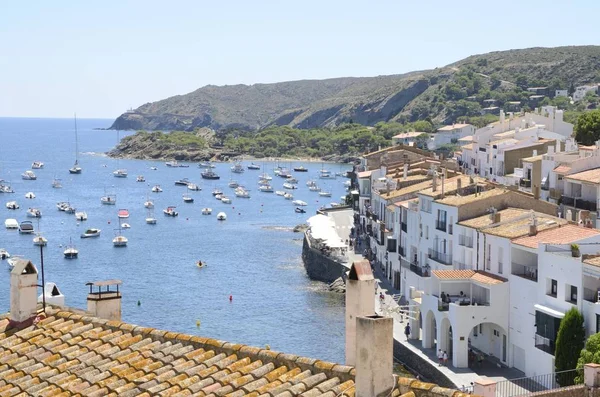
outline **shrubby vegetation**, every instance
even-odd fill
[[[566,371],[571,370],[576,368],[580,355],[584,346],[585,335],[583,315],[575,308],[571,308],[565,315],[561,321],[555,344],[555,366],[556,372]],[[557,381],[561,387],[573,385],[575,381],[576,374],[572,372],[564,372],[557,375]]]

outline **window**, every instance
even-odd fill
[[[490,270],[491,266],[491,244],[487,244],[487,249],[485,263],[486,270]]]
[[[600,332],[600,315],[596,314],[596,333]]]
[[[498,250],[498,273],[501,274],[503,273],[503,247],[499,247]]]
[[[427,224],[425,227],[425,238],[428,239],[429,237],[429,229]]]
[[[570,301],[576,303],[577,301],[577,287],[575,286],[571,286],[570,289]]]
[[[557,280],[551,279],[550,282],[550,286],[549,290],[547,294],[551,296],[556,297],[557,295]]]
[[[446,211],[444,210],[438,210],[436,226],[437,229],[446,232],[447,220],[446,215]]]
[[[483,334],[483,326],[481,323],[479,326],[479,334]]]
[[[535,340],[535,346],[540,349],[550,354],[554,355],[555,342],[561,319],[553,317],[543,312],[536,311],[535,316],[535,325],[536,329]]]
[[[473,330],[473,336],[476,337],[478,336],[478,326],[475,326]],[[599,317],[597,314],[597,318]]]

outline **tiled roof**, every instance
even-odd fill
[[[464,188],[470,185],[471,178],[469,176],[461,175],[456,176],[448,178],[444,181],[444,188],[445,194],[453,194],[457,189],[457,182],[460,178],[463,188]],[[441,195],[442,188],[442,180],[441,176],[438,176],[437,183],[437,187],[435,193],[432,187],[423,190],[418,193],[420,194],[436,198]],[[482,179],[475,177],[473,182],[483,181]]]
[[[508,194],[508,191],[503,189],[492,189],[481,193],[465,195],[466,196],[452,195],[444,197],[446,198],[434,200],[438,203],[444,204],[457,207],[468,204],[478,201],[505,194]]]
[[[600,184],[600,168],[596,168],[565,176],[566,179],[592,183],[595,184]]]
[[[470,144],[463,145],[460,147],[464,150],[473,150],[473,148],[474,144],[472,143],[468,143]]]
[[[600,235],[600,231],[596,229],[586,228],[579,226],[569,224],[558,227],[542,231],[533,236],[526,236],[515,239],[512,243],[531,248],[537,248],[539,243],[558,244],[569,244],[591,237]]]
[[[438,129],[437,131],[452,131],[452,130],[464,128],[465,127],[470,125],[468,124],[455,124],[451,125],[447,125]]]
[[[600,254],[596,254],[594,255],[583,255],[583,262],[590,265],[598,267],[600,267]]]
[[[490,215],[486,215],[459,222],[459,225],[482,230],[486,234],[513,239],[528,235],[529,231],[530,218],[531,210],[527,210],[514,208],[510,208],[503,210],[497,212],[500,214],[500,223],[493,227],[488,227],[494,223]],[[548,229],[552,229],[568,223],[567,220],[535,211],[538,233]]]
[[[427,180],[427,181],[419,183],[402,188],[398,190],[394,190],[389,193],[383,194],[380,196],[384,199],[388,199],[402,196],[419,192],[424,189],[426,189],[430,187],[432,183],[431,180]]]
[[[540,161],[542,160],[544,155],[537,155],[535,156],[534,156],[523,158],[522,159],[523,162],[531,162]]]
[[[412,138],[417,137],[422,134],[428,134],[424,132],[406,132],[394,136],[391,138],[399,139]]]
[[[474,137],[473,135],[469,135],[458,139],[459,142],[470,142],[474,141]]]
[[[571,171],[571,167],[563,165],[559,166],[558,166],[553,170],[555,173],[564,174],[565,174]]]
[[[482,271],[466,270],[433,270],[432,274],[439,279],[446,280],[472,280],[483,284],[487,284],[491,285],[500,284],[506,282],[507,280],[503,278],[487,272]]]

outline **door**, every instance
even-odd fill
[[[521,348],[513,344],[513,366],[523,372],[525,372],[526,368],[526,364],[525,353],[524,349]]]
[[[504,333],[502,336],[502,362],[506,363],[507,359],[506,354],[507,356],[507,337]]]

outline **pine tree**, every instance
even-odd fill
[[[555,346],[555,368],[557,372],[572,370],[576,368],[580,354],[584,346],[585,333],[583,315],[575,308],[571,308],[565,315],[560,323]],[[559,373],[556,380],[561,387],[573,385],[575,380],[576,373],[573,371],[563,373]]]

